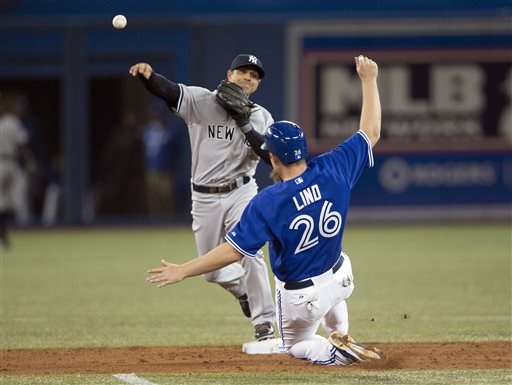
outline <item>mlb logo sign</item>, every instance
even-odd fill
[[[303,178],[301,177],[299,177],[295,179],[295,182],[297,185],[303,183]]]

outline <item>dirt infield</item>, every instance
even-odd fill
[[[147,373],[154,372],[166,373],[243,372],[317,371],[340,370],[335,367],[318,366],[296,359],[284,354],[276,355],[248,355],[242,352],[240,346],[227,346],[223,347],[150,347],[79,349],[36,349],[0,350],[0,374],[7,375],[81,374]],[[512,368],[512,342],[491,342],[489,343],[414,343],[374,344],[385,352],[386,359],[346,368],[343,370],[376,370],[399,369],[405,370],[424,369],[449,369],[464,368],[469,369]]]

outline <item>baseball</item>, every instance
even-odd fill
[[[123,15],[117,15],[113,18],[112,23],[115,29],[121,29],[125,28],[127,24],[127,20],[125,16]]]

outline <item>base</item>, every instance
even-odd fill
[[[243,344],[242,349],[244,353],[251,354],[283,354],[287,353],[283,345],[281,340],[277,338],[272,338],[274,339],[269,339],[261,341],[254,341],[248,342]]]

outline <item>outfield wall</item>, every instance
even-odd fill
[[[276,119],[296,120],[305,128],[312,154],[327,151],[357,128],[361,95],[353,64],[353,56],[363,53],[378,60],[380,68],[379,84],[383,109],[383,136],[375,151],[376,167],[365,175],[356,189],[352,202],[354,219],[375,220],[511,219],[512,132],[511,111],[512,55],[511,6],[504,1],[466,2],[416,2],[414,8],[395,1],[387,6],[380,2],[317,2],[289,1],[270,3],[228,1],[212,6],[212,2],[146,2],[144,7],[133,2],[125,4],[122,11],[128,16],[128,27],[122,31],[114,30],[109,23],[114,13],[121,13],[119,6],[108,2],[100,9],[86,1],[65,2],[18,1],[0,10],[0,81],[3,90],[19,86],[33,98],[32,104],[41,121],[43,141],[51,155],[63,160],[64,168],[62,178],[63,214],[60,220],[68,224],[94,223],[112,219],[118,221],[146,221],[144,217],[121,212],[115,215],[95,210],[96,192],[108,177],[99,160],[110,130],[127,108],[145,116],[151,101],[126,73],[130,65],[138,61],[150,61],[159,72],[180,82],[214,88],[223,76],[232,57],[240,52],[256,53],[265,63],[267,75],[254,99],[268,108]],[[177,165],[176,205],[182,209],[173,219],[189,221],[189,154],[184,137]],[[269,185],[268,166],[260,165],[257,175],[260,186]],[[58,95],[53,102],[44,95]]]

